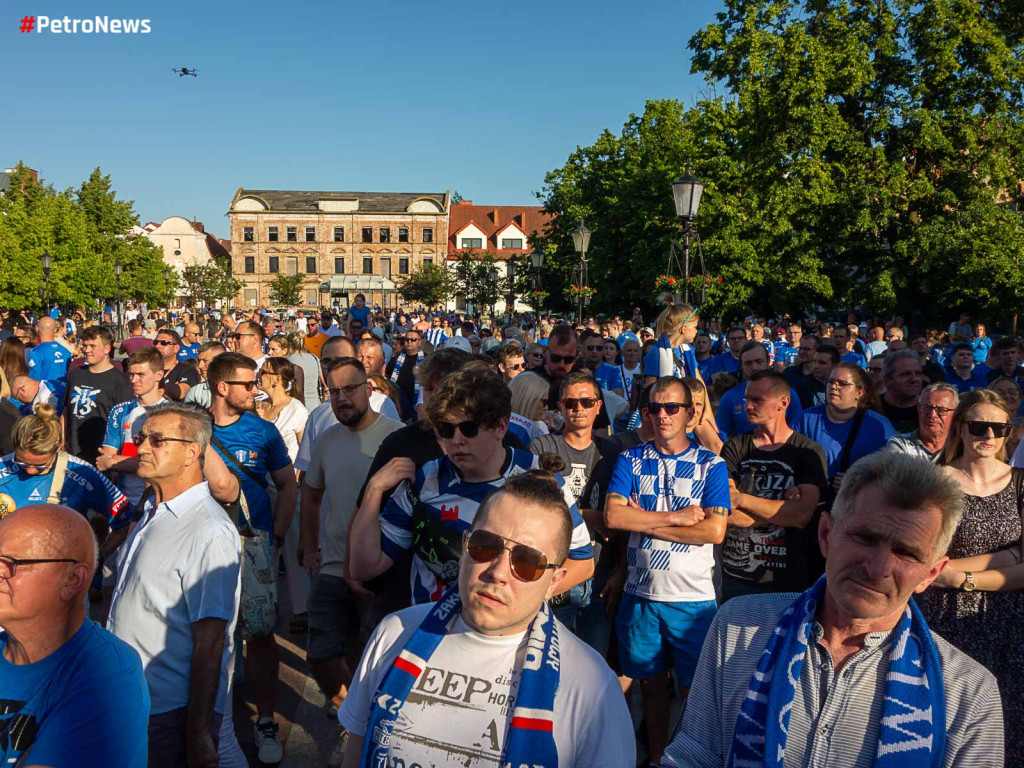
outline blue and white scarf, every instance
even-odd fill
[[[946,742],[945,699],[940,659],[929,629],[919,609],[911,598],[894,630],[874,765],[880,768],[939,768],[943,762]],[[783,768],[787,738],[796,685],[800,677],[817,611],[825,596],[826,577],[822,576],[810,589],[800,595],[781,617],[759,661],[737,718],[727,768]]]
[[[693,375],[693,371],[687,371],[687,365],[685,359],[685,352],[689,349],[688,345],[681,344],[678,348],[673,347],[667,334],[662,334],[657,341],[659,372],[659,377],[673,377],[680,378]]]
[[[406,358],[406,352],[402,350],[395,359],[395,364],[390,377],[390,382],[397,384],[402,368]],[[420,383],[414,378],[414,403],[417,399],[420,392]],[[422,350],[417,353],[417,365],[421,364],[424,358],[424,354]]]
[[[540,611],[529,626],[527,644],[518,693],[501,764],[515,766],[528,765],[532,768],[558,768],[558,757],[553,735],[553,708],[560,677],[560,659],[557,625],[547,604],[543,603]],[[375,768],[386,764],[394,727],[400,711],[415,683],[461,611],[461,601],[456,587],[452,587],[434,605],[385,675],[374,696],[360,763],[361,768]]]

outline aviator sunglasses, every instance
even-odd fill
[[[477,529],[470,533],[465,550],[472,560],[478,563],[490,563],[501,556],[506,549],[510,552],[510,564],[513,575],[520,580],[526,582],[534,582],[541,578],[545,570],[556,569],[559,565],[548,563],[548,558],[544,553],[532,547],[506,539],[495,533],[481,529]]]

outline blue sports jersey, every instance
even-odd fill
[[[198,342],[190,345],[182,344],[177,354],[177,360],[180,362],[190,359],[197,359],[199,350],[202,345]]]
[[[842,452],[850,433],[853,423],[853,419],[841,423],[833,422],[827,417],[827,406],[822,405],[809,408],[804,411],[797,431],[815,441],[824,448],[828,464],[828,474],[831,479],[841,471],[840,461]],[[871,410],[867,410],[851,450],[848,467],[859,459],[883,447],[896,432],[887,418]]]
[[[364,305],[362,308],[350,307],[348,310],[349,317],[360,321],[364,329],[369,328],[369,320],[371,313],[370,308]]]
[[[722,432],[731,437],[745,433],[753,430],[753,426],[749,423],[745,409],[745,391],[748,383],[744,381],[726,392],[722,397],[715,415],[716,422]],[[799,397],[791,386],[790,391],[790,402],[786,411],[786,421],[793,430],[798,428],[803,411]]]
[[[781,347],[776,347],[776,352],[775,363],[781,362],[787,367],[791,366],[796,364],[799,358],[799,348],[791,346],[787,344]]]
[[[3,654],[10,637],[0,632],[0,729],[6,736],[0,740],[0,761],[5,766],[22,765],[27,753],[31,764],[65,768],[92,765],[114,768],[146,768],[148,756],[147,729],[150,711],[150,697],[138,653],[126,643],[87,619],[71,638],[48,656],[31,664],[11,664]]]
[[[449,338],[444,329],[440,328],[431,328],[424,332],[423,336],[435,349],[441,346]]]
[[[624,451],[616,458],[607,493],[619,495],[646,511],[678,511],[694,504],[703,508],[722,507],[731,510],[728,470],[724,461],[711,451],[692,443],[680,455],[661,454],[652,440]],[[624,592],[649,600],[663,602],[690,602],[716,599],[713,581],[714,549],[711,543],[700,545],[678,543],[651,537],[641,532],[630,532],[627,552],[628,577]]]
[[[539,457],[527,451],[506,448],[506,460],[498,479],[490,482],[471,483],[462,480],[455,465],[445,456],[419,467],[411,487],[428,512],[459,533],[469,530],[478,507],[485,497],[504,484],[507,479],[539,466]],[[382,552],[394,560],[413,547],[412,519],[413,503],[409,494],[410,482],[404,481],[386,502],[380,516]],[[570,490],[559,475],[555,475],[569,509],[574,528],[568,558],[583,560],[593,558],[590,536]],[[411,579],[413,602],[417,604],[438,600],[445,586],[414,552],[412,559]]]
[[[970,375],[967,379],[963,379],[951,368],[945,369],[946,377],[946,382],[954,386],[960,395],[965,394],[976,389],[985,389],[988,385],[987,376],[976,365],[972,370]]]
[[[867,369],[867,358],[859,352],[855,351],[851,351],[841,356],[841,362],[847,363],[851,363],[858,366],[863,369]]]
[[[104,475],[93,466],[73,456],[69,456],[67,471],[61,491],[61,503],[84,514],[94,511],[107,517],[111,529],[117,529],[130,524],[132,516],[132,506],[123,493]],[[0,459],[0,519],[15,509],[34,504],[45,504],[49,494],[53,478],[53,473],[31,476],[20,470],[12,453]]]
[[[612,390],[618,389],[625,392],[625,382],[623,381],[622,374],[618,366],[610,364],[606,362],[602,362],[597,368],[594,374],[594,377],[603,389]]]
[[[736,374],[739,370],[740,364],[738,358],[733,358],[729,351],[727,351],[714,357],[709,368],[711,375],[719,373]]]
[[[682,344],[673,349],[674,362],[672,375],[677,378],[694,377],[699,369],[693,348],[688,344]],[[660,365],[659,350],[655,344],[644,356],[642,366],[644,376],[659,376]]]
[[[226,426],[214,426],[213,434],[230,454],[230,458],[215,444],[215,448],[222,457],[230,470],[238,477],[246,500],[251,521],[254,528],[269,532],[273,532],[274,514],[267,491],[266,475],[288,466],[291,462],[283,439],[274,424],[259,417],[253,413],[245,412],[233,424]],[[240,471],[236,465],[240,463],[263,481],[259,484],[246,472]],[[244,525],[244,520],[240,509],[238,526]]]
[[[40,391],[35,398],[40,402],[47,402],[54,407],[58,416],[62,414],[64,402],[66,386],[66,382],[60,381],[50,381],[44,380],[39,382]],[[11,397],[11,402],[17,407],[23,416],[27,416],[33,413],[33,403],[22,403]]]
[[[67,376],[68,367],[73,356],[69,350],[57,342],[44,342],[26,351],[26,355],[30,377],[38,381],[53,380],[64,382]]]

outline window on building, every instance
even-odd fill
[[[275,256],[271,256],[269,259],[269,273],[279,273],[279,257]]]
[[[409,227],[398,227],[398,243],[409,243]]]
[[[297,242],[297,227],[286,227],[286,238],[287,242]]]
[[[433,243],[433,238],[434,232],[433,228],[423,228],[422,233],[422,243]]]
[[[373,257],[363,257],[362,262],[362,274],[373,274]]]
[[[306,289],[305,294],[305,304],[311,306],[315,306],[317,302],[317,289]]]
[[[314,256],[306,256],[306,274],[315,274],[317,271],[317,258]]]
[[[429,266],[433,266],[433,258],[427,257],[426,257],[422,259],[422,265],[425,267]]]
[[[373,243],[373,234],[372,227],[361,227],[361,239],[363,243]]]
[[[523,249],[523,239],[501,239],[501,249]]]
[[[337,274],[344,274],[345,270],[345,259],[341,257],[336,257],[334,260],[334,272]]]
[[[464,238],[461,239],[461,247],[464,249],[482,249],[482,238]]]
[[[391,243],[391,232],[390,227],[379,227],[379,243]]]
[[[254,242],[254,227],[243,227],[243,241],[248,242]]]
[[[344,242],[345,234],[345,228],[342,226],[338,227],[334,227],[334,233],[333,238],[335,242]]]
[[[305,242],[316,242],[316,230],[315,226],[306,226],[305,229]]]
[[[268,229],[268,241],[273,242],[279,242],[279,231],[277,226],[269,226]]]
[[[255,258],[252,256],[245,256],[244,259],[244,273],[251,274],[255,273]]]
[[[399,274],[405,275],[409,274],[409,258],[399,258]]]

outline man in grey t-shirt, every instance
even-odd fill
[[[1004,746],[1002,712],[996,680],[990,672],[929,630],[922,616],[907,608],[913,594],[929,587],[948,562],[945,552],[962,515],[962,494],[957,484],[931,463],[905,455],[879,452],[860,459],[848,471],[831,511],[823,515],[818,536],[827,559],[824,579],[802,595],[768,594],[739,597],[720,608],[705,641],[680,730],[662,758],[663,766],[721,766],[732,763],[769,764],[765,756],[784,752],[786,765],[867,768],[877,765],[876,754],[899,756],[901,766],[1003,766]],[[783,615],[793,605],[795,618]],[[788,724],[780,717],[789,709]]]

